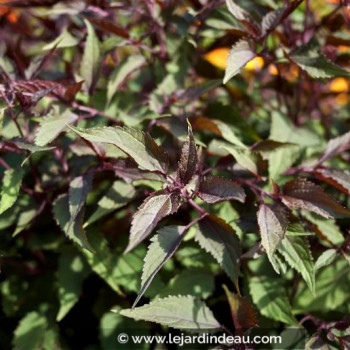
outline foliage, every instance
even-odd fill
[[[306,349],[348,349],[350,342],[350,276],[350,132],[349,103],[350,11],[346,1],[295,0],[291,1],[261,0],[116,1],[100,0],[25,0],[0,2],[0,180],[0,251],[1,349],[112,349],[121,330],[142,330],[147,334],[166,334],[168,327],[195,332],[206,330],[243,334],[256,327],[281,334],[292,327],[306,329]]]

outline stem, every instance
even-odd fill
[[[204,215],[205,213],[205,216],[210,214],[208,213],[196,203],[195,203],[193,199],[189,199],[188,202],[192,207],[196,209],[199,214]]]

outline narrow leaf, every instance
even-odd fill
[[[334,261],[337,256],[337,250],[335,249],[327,249],[329,250],[325,250],[318,258],[315,264],[315,270],[317,270],[321,269],[321,268],[329,265]]]
[[[234,322],[235,329],[242,329],[246,330],[252,327],[256,327],[258,326],[256,313],[251,303],[245,298],[239,295],[235,295],[228,289],[226,285],[223,285],[224,290],[229,303],[230,308],[233,322]]]
[[[123,61],[112,73],[107,86],[107,100],[109,105],[114,95],[118,89],[120,85],[128,76],[128,75],[132,73],[139,68],[145,63],[145,58],[141,55],[131,55]]]
[[[191,296],[171,296],[169,297],[155,300],[144,306],[132,309],[125,309],[120,312],[121,315],[132,318],[136,320],[142,320],[159,323],[177,329],[189,329],[193,330],[210,329],[216,329],[220,328],[220,325],[208,307],[201,301]]]
[[[161,219],[177,211],[179,207],[179,196],[175,193],[169,193],[165,191],[159,191],[148,197],[145,200],[134,215],[132,221],[130,234],[128,247],[126,249],[126,253],[130,251],[145,239],[153,230]]]
[[[141,289],[133,305],[134,308],[138,302],[147,289],[151,283],[155,276],[166,262],[171,258],[176,251],[180,244],[187,230],[185,226],[168,226],[159,230],[157,235],[152,238],[151,243],[148,248],[144,263],[141,280]]]
[[[224,85],[233,77],[240,72],[243,67],[256,56],[256,54],[251,47],[248,41],[242,40],[234,44],[228,56],[224,79],[223,80]]]
[[[113,184],[109,189],[105,195],[99,200],[98,205],[98,209],[92,214],[84,225],[86,227],[91,224],[108,214],[126,205],[130,201],[134,198],[135,194],[136,194],[135,189],[132,185],[123,183],[125,182],[117,180]]]
[[[313,259],[310,249],[309,245],[306,238],[298,236],[285,236],[285,238],[283,239],[279,250],[282,254],[290,266],[300,273],[308,286],[312,294],[315,294],[315,271]]]
[[[68,194],[65,194],[58,197],[55,201],[53,205],[53,210],[56,222],[66,235],[72,240],[82,247],[91,251],[94,252],[93,248],[92,248],[87,239],[86,234],[82,226],[83,222],[84,210],[81,210],[76,217],[74,224],[70,224],[71,215],[69,209],[70,207]]]
[[[325,193],[320,187],[309,181],[302,178],[298,178],[287,183],[283,188],[283,194],[282,199],[285,205],[292,209],[299,208],[312,211],[326,218],[350,217],[350,211],[342,206],[332,198]]]
[[[125,127],[108,127],[85,129],[81,129],[70,126],[73,131],[83,138],[91,142],[97,142],[111,144],[116,146],[135,160],[140,167],[140,168],[151,171],[159,171],[163,173],[166,173],[168,166],[168,160],[167,155],[163,149],[159,146],[149,134],[141,131]]]
[[[215,203],[228,200],[236,200],[243,203],[246,196],[243,188],[236,183],[228,179],[223,178],[214,176],[204,179],[200,184],[198,192],[198,196],[203,200],[208,203]]]
[[[195,240],[197,241],[202,248],[213,256],[223,268],[227,274],[232,280],[233,282],[237,282],[240,266],[240,260],[241,252],[239,239],[231,226],[218,217],[211,215],[206,217],[199,222],[199,228],[196,232]]]
[[[85,48],[80,67],[80,74],[85,81],[85,83],[88,89],[92,87],[97,72],[99,68],[100,60],[100,44],[97,36],[93,27],[88,20],[83,20],[87,28],[87,38],[85,44]]]
[[[350,171],[337,169],[328,168],[319,168],[315,171],[314,175],[318,178],[324,181],[337,188],[341,191],[349,195],[350,195]]]
[[[349,149],[350,149],[350,132],[346,133],[333,139],[329,140],[323,155],[320,159],[318,163],[319,164],[320,164],[329,159]]]
[[[0,214],[4,213],[7,210],[12,207],[15,202],[16,202],[22,181],[23,176],[25,171],[21,168],[16,169],[11,169],[5,170],[4,175],[2,180],[2,184],[0,204]]]
[[[195,173],[197,165],[198,159],[196,145],[193,134],[191,126],[189,124],[188,129],[188,139],[183,146],[177,172],[177,176],[179,180],[182,184],[187,184],[191,179]]]
[[[265,249],[269,259],[276,272],[279,273],[278,267],[274,259],[274,255],[281,242],[285,235],[286,230],[288,225],[288,219],[286,211],[281,205],[277,203],[273,205],[261,204],[258,212],[257,216],[262,242],[262,244]]]

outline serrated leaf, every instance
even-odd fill
[[[280,204],[275,203],[274,205],[261,204],[259,210],[257,214],[257,218],[260,230],[261,237],[261,241],[264,248],[272,265],[277,273],[279,273],[278,267],[274,259],[274,255],[281,242],[285,235],[286,230],[288,225],[288,219],[286,211]]]
[[[285,10],[284,8],[279,8],[277,9],[269,12],[263,17],[261,26],[262,28],[263,35],[265,35],[274,29],[280,22],[284,14]]]
[[[108,214],[124,206],[133,199],[136,193],[135,188],[131,185],[118,180],[113,183],[105,195],[99,200],[97,209],[89,218],[84,225],[84,228],[91,224]]]
[[[244,203],[246,195],[242,187],[236,183],[228,179],[214,176],[210,176],[201,182],[198,190],[198,196],[203,200],[208,203],[215,203],[223,201],[232,200],[236,200],[240,202]]]
[[[92,177],[91,172],[90,174],[86,174],[75,178],[70,182],[69,187],[69,211],[71,216],[70,218],[69,225],[72,225],[75,221],[78,215],[81,211],[85,203],[88,194],[91,188],[92,182]]]
[[[45,146],[56,138],[60,133],[66,129],[66,124],[75,122],[78,118],[78,116],[68,110],[67,110],[62,113],[60,113],[57,111],[50,114],[41,121],[37,132],[35,136],[35,144],[38,146]]]
[[[290,55],[291,59],[301,68],[307,72],[311,77],[316,78],[322,78],[345,77],[350,77],[350,72],[347,71],[336,65],[331,61],[320,53],[313,49],[309,49],[309,45],[299,47],[295,52]]]
[[[350,149],[350,132],[348,132],[336,138],[335,138],[328,141],[326,148],[323,155],[318,162],[318,164],[320,164],[325,161],[349,149]]]
[[[109,104],[120,85],[127,77],[130,74],[136,70],[140,67],[145,63],[145,58],[141,55],[131,55],[122,62],[120,64],[112,73],[107,86],[107,104]]]
[[[13,206],[17,199],[20,188],[24,174],[24,170],[21,168],[16,169],[9,169],[5,170],[4,175],[2,181],[1,195],[0,204],[0,214],[4,213],[7,210]]]
[[[236,283],[239,275],[241,251],[239,239],[232,227],[223,220],[218,217],[210,215],[203,219],[198,223],[199,228],[196,232],[195,240],[199,243],[202,248],[213,256],[222,267],[230,278]]]
[[[254,277],[250,279],[249,284],[250,293],[254,303],[257,307],[260,313],[265,316],[274,320],[282,322],[291,325],[298,326],[298,322],[293,315],[290,303],[285,290],[278,279],[274,279],[263,276],[261,277]]]
[[[61,321],[73,307],[79,299],[82,284],[83,280],[87,277],[89,270],[86,263],[81,256],[74,251],[70,249],[62,252],[59,258],[58,269],[58,294],[59,298],[60,306],[58,313],[56,317],[56,321]]]
[[[132,309],[125,309],[120,312],[121,315],[132,318],[136,320],[142,320],[159,323],[177,329],[189,329],[193,330],[210,329],[216,329],[220,328],[220,325],[208,307],[201,301],[191,296],[171,296],[169,297],[155,300],[144,306]]]
[[[159,230],[157,235],[152,238],[145,257],[141,280],[141,288],[136,300],[133,305],[133,307],[136,305],[146,290],[152,282],[155,276],[166,262],[171,258],[176,251],[180,244],[187,230],[186,226],[168,226]]]
[[[81,210],[77,215],[73,224],[70,224],[71,215],[69,209],[70,208],[69,201],[69,197],[67,193],[58,197],[53,204],[53,210],[56,222],[63,231],[68,237],[82,247],[91,251],[94,252],[93,248],[92,248],[87,239],[86,234],[82,226],[83,222],[84,210]]]
[[[55,148],[56,147],[48,147],[38,146],[27,141],[28,140],[18,138],[14,138],[6,141],[14,145],[18,148],[22,150],[26,150],[33,154],[39,152],[41,152],[51,150]]]
[[[329,265],[334,261],[337,256],[337,250],[335,249],[327,249],[329,250],[325,250],[318,258],[315,264],[315,270],[317,270],[321,269],[321,268]]]
[[[173,277],[169,282],[166,287],[157,294],[157,298],[160,297],[165,297],[171,295],[190,295],[204,299],[210,296],[213,292],[215,288],[214,277],[213,273],[207,269],[203,268],[188,268]]]
[[[223,148],[227,150],[235,159],[240,166],[245,169],[246,169],[255,175],[259,174],[258,173],[258,155],[252,151],[248,149],[241,148],[232,146],[223,146]]]
[[[341,191],[349,195],[350,195],[350,171],[337,169],[327,168],[317,168],[314,173],[315,176],[320,179],[339,189]]]
[[[256,57],[256,54],[249,43],[249,42],[245,40],[241,40],[234,45],[233,46],[228,56],[226,68],[224,77],[223,82],[225,84],[233,77],[240,72],[243,67],[251,60]]]
[[[177,177],[182,184],[187,184],[191,179],[195,173],[198,161],[197,149],[191,126],[189,124],[188,129],[188,139],[183,145],[180,159],[177,172]]]
[[[87,28],[87,36],[83,55],[80,66],[80,73],[81,77],[85,80],[85,84],[89,90],[92,86],[97,72],[99,68],[101,58],[100,57],[100,44],[97,36],[93,27],[88,20],[83,20]]]
[[[168,160],[167,155],[164,150],[160,147],[148,133],[126,127],[108,127],[85,129],[76,128],[71,126],[70,127],[73,131],[83,138],[91,142],[97,142],[111,144],[116,146],[135,160],[141,169],[152,171],[159,171],[166,174],[168,167]]]
[[[307,242],[306,238],[298,236],[285,236],[281,243],[279,251],[284,257],[290,266],[300,273],[308,286],[312,294],[315,294],[315,269],[313,259],[308,242]]]
[[[240,295],[232,293],[227,287],[226,285],[223,285],[224,290],[229,303],[232,319],[234,323],[235,329],[242,329],[246,330],[252,327],[256,327],[258,326],[256,313],[251,303],[245,298]]]
[[[148,197],[145,200],[134,215],[131,226],[129,242],[125,252],[129,252],[131,250],[144,240],[153,230],[161,219],[177,211],[180,204],[180,199],[178,193],[169,193],[165,191],[159,191]]]
[[[342,206],[332,198],[325,193],[320,187],[309,181],[303,178],[299,178],[294,180],[293,180],[284,185],[282,200],[286,206],[292,209],[300,208],[312,211],[326,218],[350,217],[350,211]]]

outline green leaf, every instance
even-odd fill
[[[38,146],[27,141],[28,140],[17,138],[13,139],[8,140],[8,142],[14,145],[18,148],[22,150],[26,150],[30,152],[32,154],[39,152],[41,152],[51,150],[55,148],[56,147],[48,147]]]
[[[214,281],[214,276],[212,272],[206,269],[200,268],[190,268],[184,270],[170,280],[168,284],[165,288],[161,290],[157,297],[165,297],[169,295],[190,295],[201,298],[206,298],[210,296],[214,290],[215,286]]]
[[[121,83],[126,79],[128,75],[132,73],[139,68],[145,63],[145,58],[140,55],[130,55],[122,62],[120,64],[112,73],[107,86],[107,100],[109,105],[114,95],[118,89]]]
[[[173,256],[180,244],[187,230],[186,226],[168,226],[159,230],[157,235],[152,238],[151,243],[148,248],[144,263],[141,280],[141,289],[133,305],[133,307],[137,304],[140,299],[151,283],[155,276],[169,259]]]
[[[187,184],[191,179],[195,173],[198,161],[197,149],[191,126],[189,124],[188,129],[188,139],[183,145],[180,159],[177,172],[177,177],[182,184]]]
[[[79,41],[68,32],[65,28],[62,33],[53,41],[43,46],[42,49],[44,51],[51,50],[56,47],[57,49],[60,48],[74,47],[78,45]]]
[[[259,210],[257,214],[257,218],[260,230],[262,244],[273,267],[278,274],[279,272],[279,268],[275,261],[274,256],[275,253],[285,235],[288,224],[288,218],[287,213],[284,207],[276,203],[273,205],[261,204]]]
[[[4,114],[5,110],[6,109],[2,108],[0,110],[0,136],[2,136],[2,132],[3,126]]]
[[[299,47],[289,56],[297,65],[308,73],[311,77],[316,78],[322,78],[345,77],[350,77],[350,72],[347,71],[336,65],[331,61],[320,53],[312,49],[310,50],[307,45]]]
[[[38,146],[45,146],[56,138],[60,133],[66,129],[66,124],[75,122],[78,118],[78,116],[67,109],[67,110],[62,113],[58,111],[54,111],[54,112],[50,114],[41,121],[37,132],[35,136],[35,144]]]
[[[279,251],[284,257],[290,266],[300,273],[307,284],[312,294],[315,294],[315,268],[312,255],[310,249],[307,239],[303,237],[297,236],[286,236],[282,241]]]
[[[252,277],[249,282],[249,289],[254,303],[261,314],[267,317],[290,325],[294,325],[298,326],[298,322],[293,315],[291,307],[285,290],[278,279],[274,279],[262,276],[263,277]]]
[[[172,296],[162,299],[157,299],[144,306],[132,309],[125,309],[120,312],[121,315],[132,318],[136,320],[145,320],[150,322],[154,322],[174,328],[179,329],[189,329],[193,330],[210,329],[216,329],[220,328],[220,324],[217,322],[209,308],[201,301],[191,296]]]
[[[89,270],[86,263],[81,256],[76,253],[73,249],[69,249],[62,252],[59,258],[58,271],[58,291],[60,306],[56,319],[57,321],[61,321],[77,302],[81,293],[81,289],[83,280],[87,277]]]
[[[24,174],[24,170],[21,168],[16,169],[9,169],[5,170],[4,175],[2,180],[2,184],[0,204],[0,214],[4,213],[7,210],[12,207],[15,202],[16,202]]]
[[[125,252],[129,252],[146,238],[153,230],[161,219],[177,211],[180,205],[178,193],[169,193],[165,191],[159,191],[146,198],[142,205],[138,209],[134,215],[132,221],[128,246]]]
[[[88,20],[83,20],[87,28],[87,38],[85,43],[85,47],[82,59],[80,66],[80,74],[85,81],[85,85],[89,90],[92,86],[97,72],[99,68],[101,58],[100,55],[100,44],[97,36],[93,27]]]
[[[211,120],[214,124],[223,138],[227,141],[238,147],[247,149],[247,146],[237,137],[232,128],[232,127],[225,123],[219,120]]]
[[[258,173],[258,165],[257,165],[259,160],[258,155],[252,151],[248,149],[241,148],[232,146],[223,146],[223,148],[227,150],[235,159],[240,166],[245,169],[246,169],[255,175],[259,174]]]
[[[45,333],[47,332],[48,324],[48,320],[43,314],[36,311],[33,311],[26,314],[20,321],[14,333],[13,345],[15,349],[19,350],[36,349],[44,349],[43,347],[45,339]]]
[[[198,191],[198,196],[203,200],[208,203],[215,203],[223,201],[232,200],[236,200],[240,202],[244,203],[246,196],[243,188],[236,183],[228,179],[223,178],[214,176],[210,176],[210,177],[203,180],[200,184]]]
[[[326,218],[350,217],[350,211],[346,208],[342,206],[336,201],[325,193],[320,187],[309,181],[303,178],[298,178],[291,181],[284,185],[282,200],[285,205],[290,208],[293,209],[299,208],[308,210],[316,213]]]
[[[337,255],[337,250],[335,249],[327,249],[329,250],[325,250],[318,258],[315,264],[315,270],[318,270],[322,268],[323,267],[330,265],[336,259]]]
[[[234,45],[233,45],[231,50],[228,56],[224,79],[223,80],[224,85],[233,77],[240,72],[243,67],[251,60],[256,57],[256,54],[252,48],[249,42],[245,40],[240,40]]]
[[[108,190],[106,194],[99,200],[97,209],[89,218],[83,226],[86,227],[105,216],[120,208],[121,208],[131,201],[135,196],[136,192],[134,187],[121,181],[117,180],[113,184]]]
[[[135,160],[141,169],[166,173],[168,168],[168,160],[167,155],[161,147],[157,145],[153,138],[147,133],[137,130],[125,127],[108,127],[85,129],[76,128],[71,126],[70,127],[73,131],[83,138],[91,142],[97,142],[111,144],[116,146]]]
[[[196,232],[195,239],[203,249],[212,255],[223,268],[232,281],[236,283],[238,278],[240,266],[240,260],[241,252],[239,239],[231,226],[218,217],[211,215],[201,220],[198,224],[199,228]]]
[[[82,247],[91,251],[94,252],[93,248],[92,248],[87,239],[87,237],[82,225],[83,224],[84,210],[81,210],[77,215],[74,222],[71,225],[71,219],[69,198],[70,197],[66,194],[60,196],[53,202],[53,210],[56,222],[66,235],[72,240]]]

